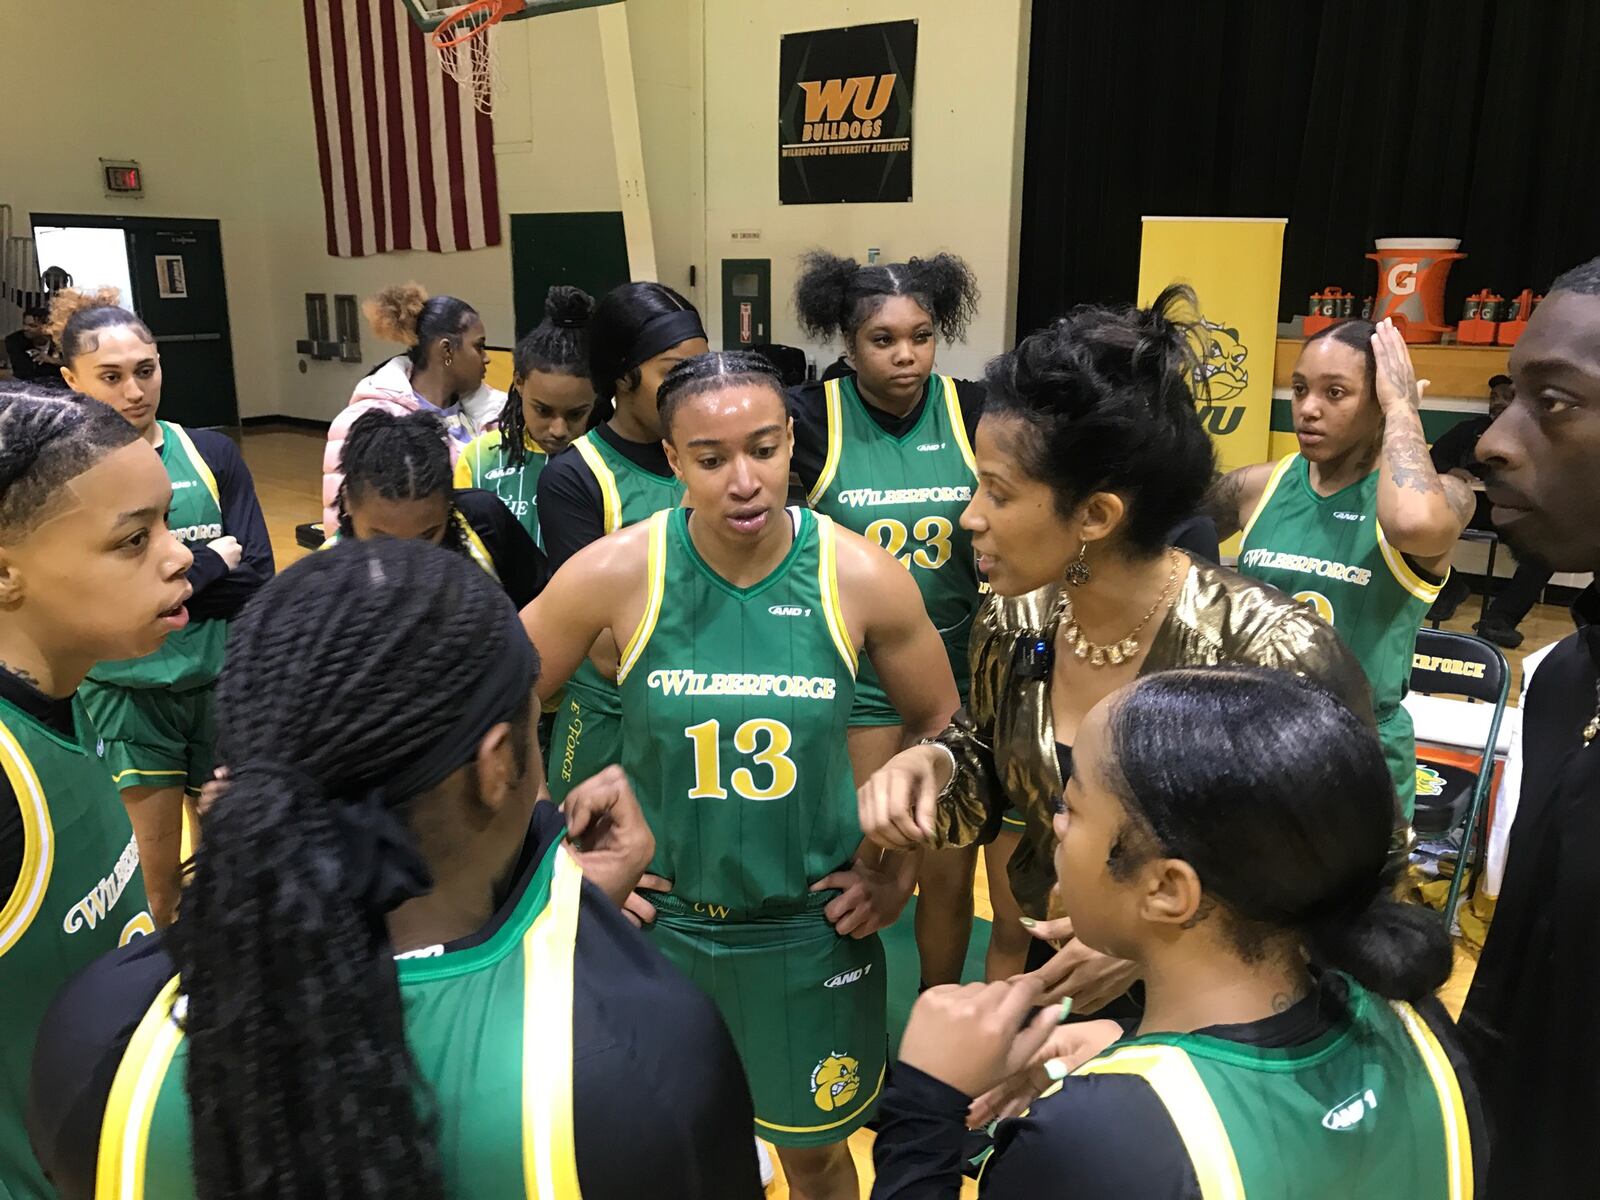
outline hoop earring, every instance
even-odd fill
[[[1086,553],[1087,543],[1083,542],[1075,560],[1066,567],[1063,578],[1065,583],[1070,587],[1082,587],[1092,579],[1092,572],[1086,560]]]

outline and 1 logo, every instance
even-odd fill
[[[1343,1132],[1351,1129],[1363,1119],[1369,1111],[1375,1111],[1378,1105],[1375,1092],[1370,1088],[1361,1093],[1358,1093],[1330,1109],[1320,1121],[1325,1128],[1335,1132]]]
[[[1443,794],[1445,785],[1444,777],[1434,768],[1418,762],[1416,770],[1416,795],[1420,797],[1436,797]]]
[[[849,985],[857,982],[866,977],[871,972],[872,964],[869,963],[851,970],[838,973],[824,982],[823,986],[830,989]]]
[[[1329,625],[1333,625],[1335,619],[1332,605],[1328,598],[1318,592],[1312,591],[1303,591],[1294,595],[1294,600],[1308,607]]]
[[[860,1084],[858,1060],[843,1054],[834,1053],[822,1059],[810,1075],[810,1087],[814,1102],[821,1111],[828,1112],[834,1111],[850,1103],[858,1093]]]

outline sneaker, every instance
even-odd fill
[[[1496,645],[1506,649],[1517,649],[1522,643],[1525,635],[1500,620],[1490,617],[1474,625],[1475,631],[1479,636]]]
[[[755,1139],[755,1146],[761,1183],[764,1190],[770,1187],[775,1177],[774,1165],[766,1146],[760,1139]]]

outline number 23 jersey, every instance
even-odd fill
[[[672,880],[675,896],[747,911],[804,898],[811,884],[849,861],[861,839],[846,733],[857,660],[839,602],[834,556],[836,531],[830,518],[794,507],[773,517],[794,522],[795,535],[787,555],[765,579],[739,589],[712,570],[694,548],[687,529],[690,511],[679,507],[650,517],[648,597],[644,617],[622,652],[618,675],[623,708],[623,763],[658,842],[651,872]]]

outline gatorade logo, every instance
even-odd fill
[[[1344,1132],[1353,1128],[1371,1111],[1375,1111],[1378,1105],[1377,1097],[1371,1088],[1358,1093],[1328,1111],[1321,1120],[1323,1127],[1335,1132]]]
[[[870,974],[871,964],[837,974],[824,982],[823,986],[830,989],[849,985],[858,982]]]
[[[1296,601],[1310,608],[1323,620],[1330,625],[1334,624],[1334,612],[1330,601],[1323,594],[1313,591],[1302,591],[1293,597]]]
[[[1416,279],[1419,269],[1418,262],[1404,262],[1394,264],[1388,271],[1386,279],[1387,288],[1393,295],[1410,295],[1416,291]]]

